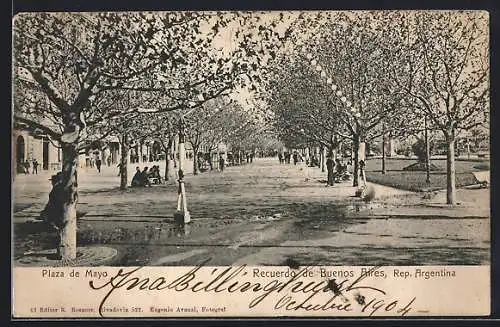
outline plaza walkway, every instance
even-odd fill
[[[105,244],[119,250],[120,257],[116,265],[194,265],[210,255],[212,265],[246,264],[251,265],[280,265],[292,259],[304,264],[345,265],[400,264],[476,264],[489,262],[490,232],[489,207],[489,189],[459,190],[460,208],[451,208],[442,204],[439,192],[429,199],[423,199],[421,194],[370,184],[375,190],[375,199],[368,203],[354,197],[355,189],[348,183],[337,184],[333,187],[324,187],[325,174],[320,169],[307,167],[303,164],[280,165],[277,159],[257,159],[251,164],[226,168],[225,172],[211,171],[196,176],[188,175],[186,184],[188,204],[192,220],[184,234],[174,228],[172,216],[176,206],[177,186],[173,183],[141,189],[120,190],[116,167],[105,167],[100,175],[94,170],[81,171],[79,175],[80,194],[78,211],[83,215],[79,222],[78,238],[80,245],[88,246]],[[15,256],[44,247],[51,238],[50,234],[37,228],[40,224],[30,222],[44,206],[50,186],[48,174],[17,176],[13,185],[15,208],[14,218]]]

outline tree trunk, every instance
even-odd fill
[[[177,152],[178,144],[178,139],[177,141],[175,135],[173,138],[172,147],[171,151],[173,160],[173,167],[176,168],[177,168],[178,165],[177,160],[177,156],[178,150]]]
[[[358,185],[360,184],[359,177],[360,179],[361,175],[359,171],[360,167],[359,166],[359,161],[361,161],[361,160],[365,162],[365,178],[366,176],[366,144],[363,138],[361,137],[360,137],[358,145],[358,154],[357,158],[358,164],[358,170],[357,174],[358,180]]]
[[[60,196],[61,196],[62,212],[62,220],[57,224],[59,229],[59,245],[57,251],[57,256],[63,260],[72,260],[76,259],[77,253],[77,223],[76,210],[78,199],[78,187],[77,178],[78,156],[77,145],[72,143],[62,143],[63,162],[62,173],[62,188]]]
[[[385,145],[386,143],[385,130],[382,136],[382,174],[386,174],[386,147]]]
[[[198,150],[193,147],[193,173],[194,175],[198,175]]]
[[[456,186],[455,155],[455,139],[454,130],[451,130],[446,136],[447,146],[448,144],[447,159],[447,204],[454,205],[456,204]]]
[[[126,134],[123,134],[122,137],[121,144],[122,148],[121,150],[120,171],[120,189],[124,190],[125,189],[127,188],[128,178],[128,174],[127,170],[129,153],[129,149],[128,138]]]
[[[392,133],[390,131],[387,143],[388,147],[388,156],[391,157],[395,157],[396,154],[395,149],[394,139]]]
[[[174,160],[175,161],[173,148],[174,140],[173,138],[169,138],[167,146],[165,148],[165,172],[164,177],[165,181],[169,181],[172,176],[173,178],[174,171],[175,170],[171,168],[173,167],[175,168]]]
[[[213,162],[212,151],[210,150],[208,151],[209,157],[209,161],[210,171],[213,171],[214,167],[213,166]]]
[[[353,187],[357,187],[359,184],[359,137],[355,135],[353,142],[353,148],[352,150],[354,158],[353,159]]]
[[[323,145],[320,149],[321,166],[321,172],[325,172],[325,168],[326,162],[325,164],[326,158],[325,154],[326,150],[324,146]]]
[[[169,151],[166,153],[165,172],[165,176],[164,174],[165,181],[170,181],[171,179],[175,179],[175,171],[176,165],[173,163],[175,163],[174,154]]]
[[[424,131],[425,135],[425,141],[426,153],[425,159],[426,177],[426,182],[427,186],[430,186],[430,146],[428,134],[427,121],[427,119],[426,116],[424,121],[425,123]]]
[[[142,140],[139,144],[139,163],[144,163],[143,158],[143,145]]]
[[[169,181],[169,173],[171,169],[170,170],[171,156],[170,151],[167,149],[165,152],[165,168],[164,179],[166,182]]]

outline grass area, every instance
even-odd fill
[[[425,171],[402,171],[403,168],[412,164],[416,160],[392,159],[386,160],[386,174],[381,174],[381,159],[368,159],[367,164],[366,173],[368,181],[388,186],[412,191],[433,190],[442,189],[446,188],[446,160],[432,160],[432,163],[437,166],[440,170],[435,172],[431,172],[430,181],[430,185],[426,185],[426,175]],[[476,181],[472,173],[473,172],[488,169],[490,165],[488,161],[481,163],[470,161],[456,161],[456,183],[457,187],[461,187],[476,184]]]

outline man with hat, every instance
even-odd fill
[[[58,229],[62,220],[63,214],[63,206],[61,202],[61,198],[60,194],[62,190],[62,172],[58,172],[57,174],[51,176],[50,180],[52,184],[52,189],[49,194],[49,199],[44,209],[40,214],[40,219],[45,221],[57,229]]]

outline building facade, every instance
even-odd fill
[[[62,167],[62,154],[60,149],[46,136],[33,134],[27,130],[15,129],[13,132],[13,154],[12,159],[15,172],[20,173],[24,173],[25,165],[27,161],[29,165],[29,173],[33,173],[33,163],[36,159],[38,163],[38,171],[59,171]]]

